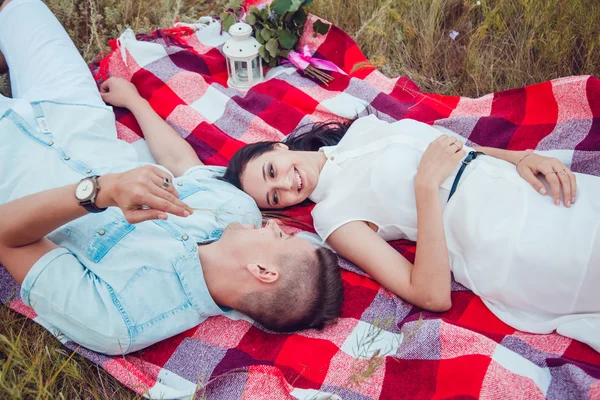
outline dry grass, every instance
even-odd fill
[[[585,74],[600,75],[600,3],[596,0],[481,0],[478,6],[476,0],[381,0],[357,1],[317,0],[312,7],[312,12],[343,27],[357,42],[368,57],[388,76],[406,75],[412,79],[425,91],[464,96],[478,96],[491,92],[513,88],[564,76]],[[452,29],[460,33],[455,41],[449,35]]]
[[[112,399],[132,399],[139,398],[101,368],[66,349],[43,328],[4,306],[0,306],[0,399]]]
[[[481,0],[481,6],[474,0],[315,0],[310,11],[342,27],[354,38],[374,64],[389,76],[407,75],[426,91],[465,96],[475,96],[564,76],[582,74],[600,75],[600,5],[597,0]],[[107,399],[134,398],[133,394],[123,387],[113,378],[79,356],[72,357],[54,338],[34,323],[0,306],[0,398],[84,398]],[[127,25],[139,32],[147,32],[159,26],[168,26],[176,16],[183,20],[191,20],[203,15],[220,12],[227,0],[210,1],[206,0],[46,0],[49,6],[62,22],[87,61],[93,61],[99,53],[107,50],[106,40],[116,37]],[[8,93],[5,76],[0,82],[0,92]],[[453,30],[460,32],[456,40],[450,39],[449,34]]]

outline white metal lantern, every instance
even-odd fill
[[[223,46],[223,52],[226,57],[228,73],[228,86],[243,90],[247,90],[252,86],[263,81],[263,71],[262,60],[258,52],[261,45],[252,35],[252,27],[245,23],[240,22],[231,26],[229,33],[231,37]]]

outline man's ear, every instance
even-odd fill
[[[274,145],[274,148],[278,150],[289,150],[289,148],[286,144],[279,142]]]
[[[257,264],[248,264],[246,267],[252,276],[258,280],[263,283],[268,283],[266,284],[275,283],[279,278],[279,274],[277,270],[270,267]]]

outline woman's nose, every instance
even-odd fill
[[[291,179],[288,177],[283,177],[285,178],[281,178],[279,183],[280,187],[280,189],[286,190],[290,190],[291,189],[293,184],[292,183]]]

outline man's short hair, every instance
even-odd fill
[[[266,329],[277,332],[290,332],[305,329],[322,329],[329,324],[340,315],[343,299],[343,285],[337,257],[332,251],[325,248],[318,248],[315,256],[282,256],[282,270],[279,284],[272,290],[247,294],[242,300],[238,309],[252,318]]]

